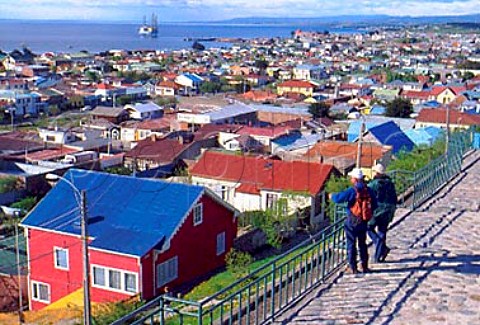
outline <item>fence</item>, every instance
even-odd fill
[[[344,208],[336,205],[334,223],[326,229],[243,278],[213,295],[199,302],[188,301],[168,296],[160,296],[132,313],[116,321],[113,325],[128,324],[233,324],[261,324],[271,322],[282,311],[321,283],[346,261],[345,236],[343,230]],[[403,203],[414,209],[435,192],[438,188],[461,170],[462,156],[471,145],[471,133],[453,133],[447,154],[436,159],[426,166],[416,172],[396,171],[391,175],[396,180],[400,190],[406,193]]]

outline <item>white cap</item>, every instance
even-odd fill
[[[358,179],[360,180],[364,178],[364,176],[362,170],[359,168],[354,168],[350,173],[349,171],[348,175],[353,178]]]
[[[380,174],[385,174],[385,167],[381,164],[380,163],[373,166],[372,170]]]

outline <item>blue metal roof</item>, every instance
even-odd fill
[[[90,171],[71,169],[64,175],[78,190],[87,190],[87,213],[89,221],[88,228],[89,236],[94,238],[90,245],[92,247],[141,257],[154,247],[160,249],[165,240],[169,239],[197,199],[202,195],[204,187],[123,176]],[[76,196],[71,186],[64,180],[60,181],[22,222],[22,225],[63,232],[80,236],[80,199]]]
[[[414,147],[414,143],[405,134],[393,121],[391,121],[373,127],[369,129],[370,134],[372,134],[380,143],[384,145],[388,145],[392,146],[392,152],[395,153],[399,152],[401,150],[407,151],[411,151]]]
[[[291,134],[283,136],[273,141],[274,144],[278,145],[279,149],[287,151],[291,151],[307,147],[309,148],[314,146],[318,142],[322,139],[322,134],[303,134],[296,132]]]
[[[186,74],[182,74],[186,77],[196,83],[202,82],[203,80],[204,79],[199,76],[195,74],[188,73],[184,73]]]
[[[385,114],[386,108],[384,106],[380,105],[375,105],[371,108],[370,113],[372,115],[383,115]]]

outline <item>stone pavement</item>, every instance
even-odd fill
[[[402,208],[398,210],[392,228],[389,232],[387,241],[392,250],[385,263],[371,263],[373,273],[354,275],[341,273],[337,275],[332,284],[321,287],[293,307],[274,322],[282,324],[450,324],[480,324],[480,161],[476,161],[470,168],[466,169],[453,181],[417,210],[410,213]],[[473,154],[474,159],[479,158],[480,153]],[[370,257],[373,250],[370,246]]]

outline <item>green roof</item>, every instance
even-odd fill
[[[17,274],[16,245],[15,247],[15,236],[11,236],[0,240],[0,274],[14,275]],[[19,239],[19,247],[20,259],[21,273],[26,275],[28,270],[27,259],[26,244],[26,240],[24,236],[20,232]]]

